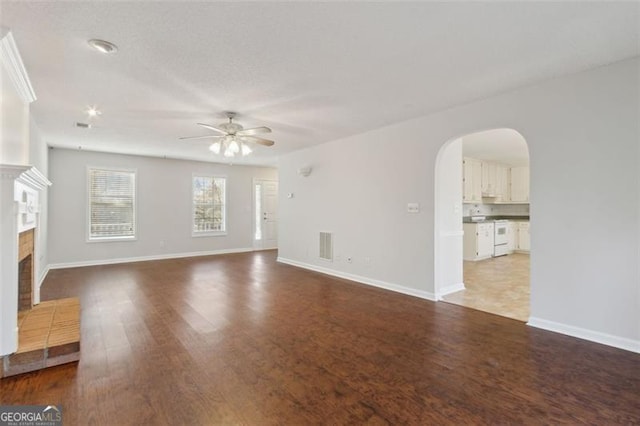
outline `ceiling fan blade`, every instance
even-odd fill
[[[205,135],[203,136],[184,137],[181,137],[178,139],[183,140],[204,139],[205,138],[220,138],[224,136],[212,135]]]
[[[241,130],[235,133],[238,135],[241,136],[248,136],[257,134],[262,133],[269,133],[272,131],[270,128],[263,126],[259,127],[258,127]]]
[[[198,125],[214,131],[216,131],[224,135],[225,135],[229,132],[227,132],[214,126],[202,123],[197,123]]]
[[[266,146],[273,146],[275,142],[271,140],[261,138],[253,136],[243,136],[243,138],[247,141]]]

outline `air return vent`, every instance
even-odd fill
[[[332,240],[332,233],[326,232],[319,232],[319,257],[324,260],[332,261],[333,257]]]

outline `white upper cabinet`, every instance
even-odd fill
[[[481,161],[470,158],[463,158],[463,203],[482,203],[482,166]]]
[[[510,170],[508,166],[500,164],[496,165],[496,195],[495,202],[500,203],[500,202],[505,203],[511,201],[510,188],[509,181],[510,183]]]
[[[529,203],[529,167],[509,167],[508,165],[479,160],[473,158],[463,157],[463,203]]]
[[[488,162],[481,162],[482,176],[481,184],[482,192],[482,197],[489,197],[494,198],[497,194],[497,164]]]
[[[511,177],[510,182],[511,180],[510,201],[513,203],[529,203],[529,167],[512,167],[510,170]]]

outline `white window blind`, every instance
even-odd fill
[[[135,239],[135,171],[129,171],[98,169],[89,169],[89,201],[90,205],[89,230],[89,240],[112,239]]]
[[[193,227],[192,229],[194,234],[209,234],[224,233],[226,229],[225,194],[226,179],[222,177],[204,176],[193,176]]]

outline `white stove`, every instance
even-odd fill
[[[508,238],[507,234],[508,226],[508,220],[494,220],[494,252],[493,256],[496,257],[506,255],[508,254]]]

